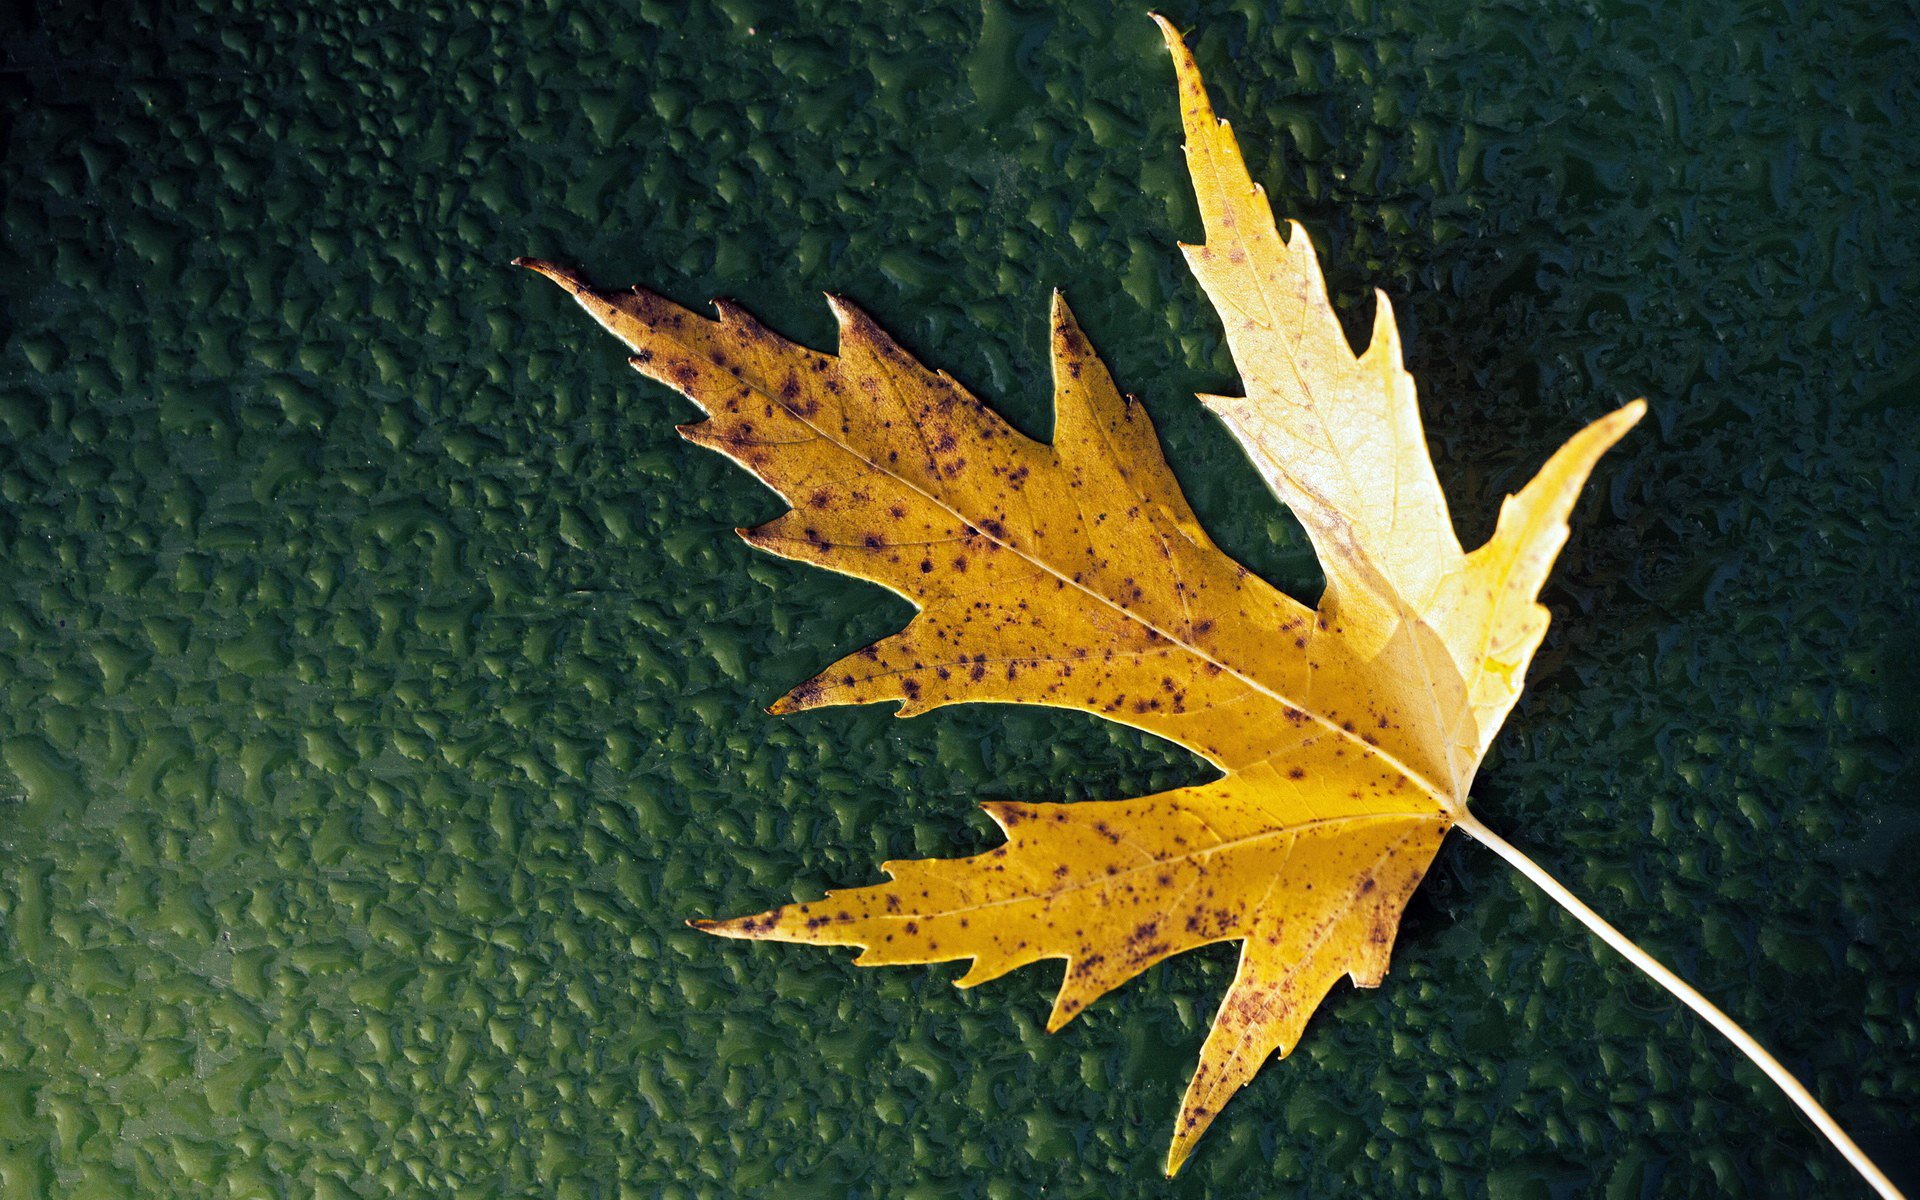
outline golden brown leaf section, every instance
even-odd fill
[[[1165,462],[1142,407],[1121,396],[1060,300],[1054,307],[1055,432],[1051,446],[1025,438],[949,378],[919,365],[862,313],[839,301],[840,353],[828,356],[784,340],[727,304],[709,321],[645,290],[601,294],[554,264],[532,262],[634,349],[633,365],[689,395],[711,415],[682,433],[741,462],[793,504],[792,511],[742,535],[757,547],[885,584],[921,609],[903,632],[841,660],[776,703],[773,712],[892,699],[903,715],[966,699],[1081,707],[1182,743],[1229,772],[1214,785],[1116,805],[1046,806],[1042,832],[986,860],[889,865],[896,882],[702,929],[737,936],[865,945],[864,962],[975,960],[972,983],[1041,957],[1067,958],[1057,1020],[1164,956],[1218,940],[1246,939],[1247,991],[1219,1032],[1249,1072],[1270,1050],[1286,1047],[1337,975],[1378,982],[1397,911],[1451,822],[1432,788],[1394,756],[1395,738],[1421,717],[1380,702],[1339,630],[1231,561],[1201,530]],[[1190,1144],[1212,1116],[1189,1105],[1180,1145]],[[1205,1079],[1243,1078],[1224,1057]]]
[[[1344,339],[1304,232],[1283,240],[1178,35],[1162,21],[1179,76],[1188,154],[1208,241],[1187,256],[1222,317],[1248,396],[1206,398],[1309,531],[1330,583],[1312,611],[1247,572],[1210,541],[1182,496],[1141,406],[1122,396],[1057,295],[1051,325],[1055,428],[1051,445],[1024,437],[947,375],[923,367],[856,308],[835,300],[839,352],[829,355],[789,342],[724,302],[711,321],[642,289],[604,294],[562,267],[528,260],[634,350],[633,365],[691,397],[709,416],[682,433],[739,461],[782,496],[792,510],[741,535],[758,548],[883,584],[918,608],[907,628],[834,664],[775,703],[773,712],[893,700],[903,716],[960,701],[1004,701],[1083,709],[1171,739],[1222,768],[1216,782],[1138,799],[1095,803],[986,805],[1007,841],[972,858],[886,863],[889,881],[698,928],[726,936],[859,946],[863,965],[972,960],[963,987],[1047,957],[1067,960],[1049,1028],[1160,959],[1213,941],[1241,941],[1241,959],[1184,1100],[1167,1166],[1174,1171],[1221,1107],[1273,1052],[1290,1052],[1313,1009],[1341,974],[1366,987],[1382,981],[1397,919],[1463,804],[1474,771],[1514,699],[1547,620],[1535,597],[1567,533],[1565,519],[1595,460],[1640,416],[1638,401],[1576,435],[1502,511],[1495,538],[1470,555],[1460,549],[1423,442],[1414,389],[1383,297],[1371,347],[1356,357]]]
[[[1419,717],[1374,702],[1367,665],[1353,657],[1337,630],[1227,557],[1201,530],[1168,469],[1143,408],[1122,397],[1058,297],[1054,307],[1055,440],[1051,446],[1026,438],[948,377],[920,366],[867,317],[839,300],[840,354],[827,356],[782,339],[726,303],[710,321],[642,289],[600,294],[552,263],[528,263],[569,289],[578,301],[635,350],[634,366],[684,392],[711,415],[682,434],[735,458],[794,505],[791,512],[741,535],[758,548],[885,584],[921,609],[903,632],[843,658],[775,703],[776,714],[835,704],[898,701],[903,717],[958,700],[1034,703],[1092,711],[1177,741],[1229,771],[1282,760],[1304,775],[1335,775],[1346,758],[1363,762],[1369,796],[1432,791],[1391,759],[1396,734]]]
[[[1047,1027],[1056,1031],[1094,999],[1168,956],[1217,941],[1243,940],[1239,975],[1209,1034],[1170,1149],[1169,1171],[1176,1168],[1226,1100],[1256,1072],[1269,1053],[1290,1051],[1312,1011],[1342,974],[1367,987],[1382,980],[1399,915],[1452,822],[1442,813],[1422,811],[1320,815],[1301,789],[1264,767],[1210,784],[1127,801],[983,806],[1007,834],[1007,843],[972,858],[885,863],[890,882],[730,921],[695,921],[695,927],[720,935],[863,947],[861,966],[973,959],[959,986],[970,987],[1046,957],[1068,960]]]
[[[1091,1001],[1167,956],[1211,942],[1259,937],[1278,947],[1288,929],[1307,941],[1323,935],[1365,896],[1389,897],[1397,888],[1381,886],[1387,858],[1429,842],[1436,845],[1447,824],[1438,814],[1417,812],[1310,817],[1279,795],[1263,797],[1258,779],[1236,778],[1126,801],[1049,804],[992,803],[982,806],[1008,836],[1005,844],[969,859],[887,862],[888,884],[830,893],[823,900],[733,920],[694,922],[697,928],[721,934],[864,947],[862,966],[973,959],[959,986],[970,987],[1046,957],[1068,960],[1048,1028],[1059,1029]],[[1364,975],[1383,970],[1397,906],[1385,921],[1369,922],[1366,940],[1372,957],[1356,966]],[[1350,880],[1348,890],[1314,884]]]

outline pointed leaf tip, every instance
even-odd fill
[[[551,261],[528,256],[521,256],[513,259],[511,265],[542,275],[577,295],[590,289],[585,279],[572,269]]]
[[[693,918],[685,920],[688,926],[701,932],[720,937],[749,940],[782,940],[776,931],[778,910],[728,919]]]
[[[1180,1170],[1189,1156],[1192,1143],[1183,1144],[1177,1139],[1169,1148],[1163,1170],[1166,1178],[1173,1178]]]
[[[1053,293],[1050,310],[1051,323],[1055,332],[1077,328],[1077,321],[1063,293],[1057,289]]]

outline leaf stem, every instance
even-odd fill
[[[1905,1200],[1902,1194],[1813,1097],[1808,1089],[1739,1024],[1599,915],[1529,857],[1483,824],[1461,805],[1452,814],[1461,830],[1482,843],[1547,893],[1603,941],[1705,1019],[1764,1071],[1819,1129],[1884,1200]]]

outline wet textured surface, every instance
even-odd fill
[[[1088,716],[981,706],[896,722],[881,707],[768,717],[759,706],[907,615],[875,589],[758,555],[731,535],[779,506],[744,474],[672,434],[693,408],[636,376],[581,312],[505,260],[532,252],[695,301],[732,294],[786,334],[827,344],[823,288],[847,294],[1034,433],[1044,432],[1047,290],[1060,284],[1123,385],[1145,398],[1197,510],[1228,549],[1309,601],[1319,585],[1306,543],[1190,393],[1233,387],[1217,326],[1171,245],[1198,232],[1180,164],[1171,74],[1145,16],[1105,6],[721,4],[594,13],[426,3],[97,16],[49,3],[0,33],[0,683],[0,1196],[1071,1195],[1838,1196],[1857,1185],[1754,1070],[1481,849],[1451,841],[1415,899],[1379,993],[1338,988],[1297,1051],[1234,1101],[1177,1182],[1157,1178],[1172,1113],[1232,960],[1221,947],[1163,964],[1047,1038],[1048,966],[960,994],[956,967],[855,971],[844,952],[716,942],[681,925],[876,879],[881,858],[975,852],[995,839],[977,801],[1113,798],[1205,778],[1183,753]],[[1559,619],[1477,787],[1480,811],[1770,1042],[1901,1181],[1920,1186],[1916,905],[1916,451],[1915,23],[1903,6],[1611,5],[1532,20],[1509,10],[1314,4],[1173,6],[1277,208],[1305,221],[1352,316],[1376,283],[1396,296],[1439,468],[1469,543],[1489,532],[1498,499],[1583,420],[1643,393],[1654,415],[1604,463],[1546,599]]]

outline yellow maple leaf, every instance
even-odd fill
[[[1205,398],[1309,533],[1328,583],[1312,610],[1254,576],[1212,543],[1182,496],[1142,407],[1120,393],[1057,293],[1052,313],[1053,443],[1027,439],[950,377],[919,364],[863,313],[836,298],[837,355],[790,343],[724,301],[712,321],[642,289],[601,293],[565,267],[526,259],[633,349],[632,365],[692,398],[709,416],[681,433],[740,462],[793,507],[742,537],[759,549],[886,585],[919,610],[903,631],[846,657],[786,694],[770,712],[891,700],[902,717],[968,700],[1028,703],[1086,710],[1178,742],[1221,769],[1216,781],[1128,801],[985,804],[1005,843],[970,858],[883,863],[889,881],[698,928],[724,936],[862,947],[863,966],[971,959],[962,988],[1044,958],[1067,960],[1048,1026],[1056,1030],[1098,997],[1165,957],[1222,940],[1241,942],[1241,957],[1183,1101],[1166,1166],[1173,1173],[1222,1106],[1273,1053],[1289,1053],[1313,1010],[1340,976],[1377,987],[1402,910],[1452,826],[1510,852],[1465,809],[1472,776],[1516,697],[1549,618],[1535,599],[1568,532],[1566,518],[1595,461],[1643,415],[1638,399],[1577,432],[1502,509],[1493,538],[1470,554],[1460,547],[1426,447],[1391,308],[1381,294],[1369,348],[1355,356],[1330,305],[1309,237],[1295,224],[1284,238],[1175,29],[1160,20],[1179,80],[1186,150],[1207,238],[1186,257],[1222,320],[1246,396]]]

